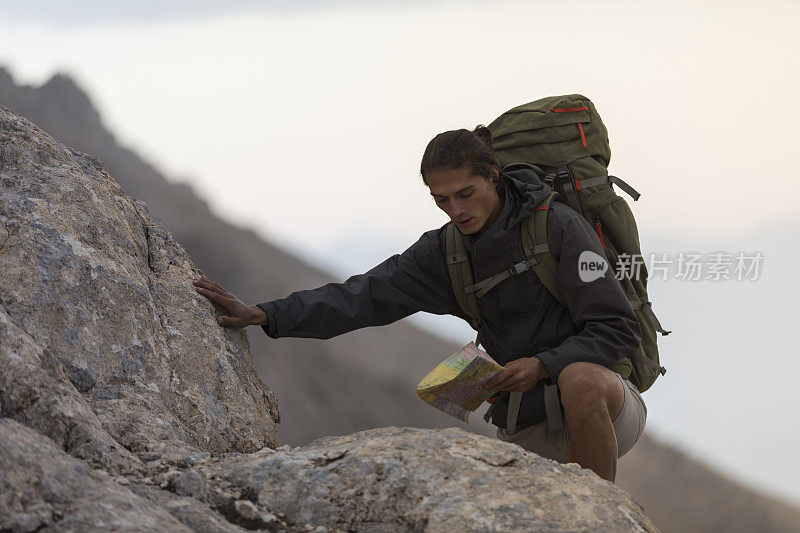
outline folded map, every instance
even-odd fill
[[[418,385],[416,391],[422,400],[445,413],[465,422],[469,421],[469,412],[473,412],[497,391],[483,390],[483,384],[505,368],[495,362],[488,354],[471,342],[436,366]]]

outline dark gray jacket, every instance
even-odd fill
[[[567,308],[558,303],[530,270],[502,282],[478,300],[483,321],[482,346],[501,365],[518,358],[536,356],[542,360],[553,383],[567,364],[582,361],[608,366],[635,351],[640,344],[640,329],[634,313],[610,268],[602,278],[586,283],[579,278],[578,258],[585,249],[606,257],[595,231],[580,214],[558,202],[552,202],[548,216],[548,240],[552,252],[559,260],[557,281]],[[271,338],[286,337],[330,338],[359,328],[388,324],[419,311],[456,316],[469,321],[456,302],[445,261],[445,231],[444,227],[424,233],[418,241],[401,254],[392,256],[366,273],[352,277],[342,283],[331,283],[315,289],[295,292],[285,298],[258,304],[266,313],[269,325],[262,328]],[[529,170],[506,174],[504,208],[492,226],[466,239],[476,281],[500,272],[525,259],[521,239],[521,224],[534,206],[546,198],[552,190]],[[524,427],[545,419],[542,382],[523,395],[518,424]],[[505,401],[495,403],[494,420],[505,426]]]

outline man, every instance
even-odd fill
[[[618,459],[636,443],[644,428],[647,410],[635,386],[607,367],[637,350],[640,340],[639,323],[611,269],[589,283],[580,280],[578,260],[583,251],[605,256],[599,239],[582,215],[557,202],[550,203],[547,230],[551,251],[558,260],[557,282],[566,306],[559,304],[530,270],[504,279],[480,298],[481,342],[488,353],[506,368],[486,384],[488,389],[506,391],[494,405],[493,422],[500,427],[498,437],[560,462],[574,461],[613,483]],[[445,254],[446,226],[427,232],[406,251],[347,281],[293,293],[286,298],[249,306],[205,276],[194,281],[197,291],[227,310],[230,315],[217,318],[220,326],[235,327],[259,324],[270,337],[329,338],[358,328],[388,324],[418,311],[457,316],[468,320],[454,296]],[[434,200],[463,235],[476,280],[488,278],[525,259],[519,226],[552,192],[530,169],[500,174],[492,149],[491,131],[480,125],[475,131],[455,130],[437,135],[427,146],[421,165],[421,175]],[[509,393],[522,393],[518,416],[504,429],[509,406]],[[558,395],[548,416],[546,390]],[[567,418],[563,429],[557,425],[562,414]]]

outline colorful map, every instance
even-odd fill
[[[473,412],[497,391],[483,390],[483,386],[489,379],[504,369],[485,352],[471,342],[436,366],[417,386],[417,393],[422,400],[445,413],[465,422],[469,421],[469,412]]]

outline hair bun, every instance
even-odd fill
[[[479,137],[484,144],[491,150],[493,150],[493,138],[491,130],[487,127],[483,125],[477,125],[473,131],[474,134]]]
[[[472,131],[465,128],[461,128],[440,133],[429,142],[424,152],[420,166],[420,172],[424,183],[428,186],[427,177],[429,172],[441,169],[458,169],[465,166],[469,167],[471,173],[491,181],[496,171],[494,167],[499,166],[497,158],[492,149],[492,133],[486,126],[480,125]]]

